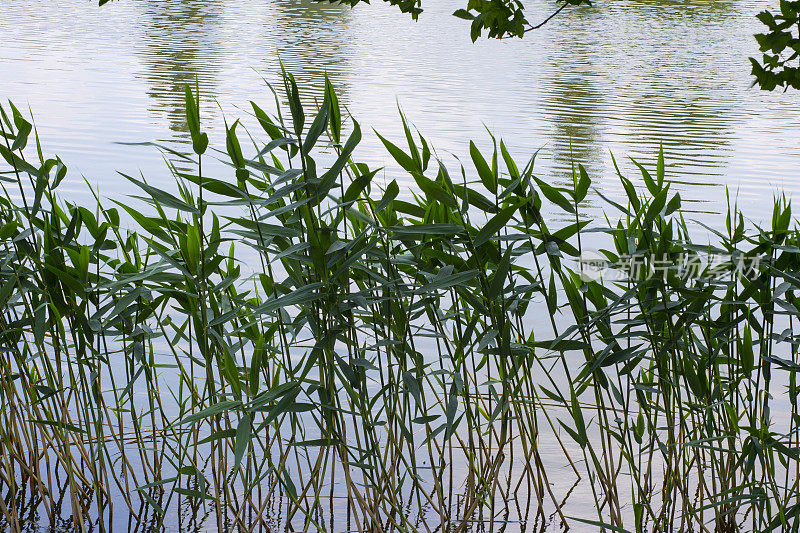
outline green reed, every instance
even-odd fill
[[[3,352],[0,388],[0,513],[4,527],[21,531],[31,523],[21,502],[30,493],[42,524],[70,517],[75,530],[108,530],[117,517],[151,516],[156,529],[182,505],[212,517],[220,531],[269,530],[266,510],[276,504],[283,524],[302,530],[408,531],[505,529],[510,508],[533,527],[590,526],[612,531],[763,530],[800,528],[797,384],[796,290],[800,289],[800,238],[787,200],[776,200],[770,228],[747,225],[738,206],[730,204],[723,229],[705,228],[697,242],[667,179],[661,153],[653,175],[639,165],[641,190],[619,173],[627,198],[624,205],[602,196],[609,206],[605,224],[583,215],[592,180],[582,165],[574,167],[570,186],[555,186],[534,175],[534,156],[520,166],[500,140],[488,156],[470,143],[471,165],[452,172],[401,114],[405,147],[379,137],[401,174],[417,186],[405,195],[391,172],[356,162],[361,126],[343,113],[329,81],[314,111],[303,105],[293,76],[284,72],[285,111],[275,90],[276,116],[252,103],[253,116],[269,139],[243,146],[239,121],[226,126],[225,150],[209,150],[198,90],[185,90],[192,156],[164,147],[176,186],[171,192],[126,175],[142,192],[136,203],[97,200],[91,207],[70,203],[56,193],[68,170],[59,158],[45,158],[34,128],[14,105],[2,109],[3,194],[0,198],[0,345]],[[608,263],[636,265],[624,278],[595,277],[584,260],[586,247],[597,244]],[[595,502],[592,509],[568,503],[573,482]],[[223,160],[231,179],[208,175],[208,157]],[[708,253],[724,259],[717,265],[703,262]]]

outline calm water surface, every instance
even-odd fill
[[[751,86],[748,57],[759,54],[751,33],[760,29],[754,14],[771,3],[767,0],[616,0],[574,10],[524,39],[470,43],[467,23],[450,16],[460,1],[433,1],[418,24],[380,5],[351,8],[297,0],[252,0],[245,2],[210,0],[121,0],[101,9],[86,1],[3,0],[0,10],[4,42],[0,50],[0,96],[31,107],[48,151],[60,154],[73,169],[68,194],[83,195],[82,173],[108,197],[133,191],[115,171],[142,172],[155,184],[168,184],[158,152],[116,144],[153,140],[185,142],[181,87],[197,76],[207,101],[203,112],[213,140],[221,141],[223,119],[245,118],[251,99],[268,108],[272,99],[261,77],[277,82],[279,57],[311,95],[327,71],[341,93],[341,99],[366,130],[399,137],[398,104],[443,157],[465,154],[469,138],[488,147],[487,128],[505,138],[513,154],[522,161],[539,148],[538,175],[556,183],[566,181],[571,156],[587,165],[603,193],[618,197],[621,193],[610,156],[611,151],[631,175],[630,157],[651,164],[661,142],[667,155],[668,173],[682,193],[685,209],[718,212],[724,204],[724,186],[732,188],[753,218],[763,216],[776,188],[794,194],[800,189],[800,95],[761,92]],[[360,159],[387,167],[385,179],[393,179],[391,161],[372,136],[362,144]],[[533,20],[545,15],[552,5],[531,6]]]

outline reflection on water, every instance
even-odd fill
[[[216,94],[221,66],[219,58],[224,41],[217,32],[220,26],[224,3],[211,1],[183,0],[168,0],[156,2],[138,2],[142,10],[138,19],[140,23],[134,30],[141,33],[134,51],[144,64],[144,71],[134,75],[142,78],[147,86],[146,94],[153,99],[149,107],[153,116],[164,116],[172,131],[186,138],[188,133],[183,105],[183,94],[185,85],[199,83],[202,94]]]
[[[724,36],[731,19],[745,23],[753,3],[738,2],[739,12],[734,10],[734,2],[615,2],[576,11],[568,22],[568,31],[547,28],[552,38],[544,53],[548,65],[539,84],[542,97],[540,107],[552,126],[546,131],[554,170],[565,169],[572,156],[592,169],[604,168],[606,185],[620,193],[609,151],[613,151],[625,169],[628,156],[645,163],[653,163],[660,146],[664,147],[670,174],[680,191],[693,184],[683,206],[692,209],[706,209],[696,203],[707,201],[725,181],[736,187],[736,176],[730,172],[731,146],[737,135],[737,116],[746,99],[757,96],[747,91],[746,39],[734,42],[740,49],[740,55],[731,54],[731,39]],[[754,107],[750,114],[757,116],[758,112]]]
[[[350,81],[348,75],[349,61],[353,54],[350,44],[349,26],[352,19],[352,10],[345,6],[299,0],[290,0],[273,3],[274,16],[264,23],[265,31],[278,37],[276,48],[277,55],[296,78],[299,86],[307,90],[317,90],[324,82],[324,75],[326,72],[339,92],[342,103],[347,102],[348,85]],[[270,74],[274,74],[275,66],[273,54],[266,53],[270,60],[262,63],[262,68],[270,70]]]
[[[557,41],[564,49],[562,53],[547,55],[548,69],[552,73],[551,90],[544,94],[542,105],[548,109],[549,117],[552,127],[551,139],[548,143],[552,148],[550,155],[553,161],[560,162],[579,161],[584,162],[595,161],[602,157],[603,149],[600,142],[605,121],[602,112],[603,100],[602,79],[597,70],[597,63],[589,61],[578,61],[566,69],[561,62],[562,54],[574,53],[579,55],[588,54],[595,45],[591,36],[587,35],[576,41]],[[555,180],[561,185],[571,184],[571,177],[564,173]],[[586,13],[581,9],[581,16],[593,16]]]
[[[134,77],[144,80],[147,87],[146,94],[153,99],[149,106],[151,115],[167,122],[171,131],[181,138],[187,138],[183,93],[186,84],[199,83],[202,94],[225,100],[227,84],[253,79],[255,74],[263,75],[273,82],[277,80],[280,59],[294,75],[300,86],[308,91],[322,85],[326,71],[340,92],[342,101],[346,101],[347,30],[351,10],[346,7],[299,0],[290,0],[262,5],[262,12],[252,13],[252,8],[211,0],[168,0],[157,2],[130,0],[136,4],[139,36],[133,50],[145,68],[134,73]],[[248,98],[264,92],[265,88],[263,83],[251,85],[253,94],[246,94],[236,105],[245,105]],[[206,105],[206,120],[219,120],[219,110],[212,105]]]
[[[457,0],[431,3],[418,24],[385,5],[349,7],[304,0],[256,0],[248,2],[200,0],[122,0],[99,9],[79,3],[38,3],[31,0],[15,0],[3,4],[5,45],[0,54],[0,94],[32,107],[47,145],[91,178],[116,192],[114,170],[143,170],[153,181],[167,180],[156,155],[112,144],[118,141],[185,140],[182,87],[197,78],[208,99],[204,106],[207,129],[219,135],[223,117],[243,117],[250,99],[269,107],[272,97],[261,80],[278,81],[279,60],[295,74],[306,95],[312,95],[326,71],[340,91],[342,100],[367,129],[374,127],[391,136],[401,134],[396,113],[397,102],[440,152],[464,155],[469,138],[488,146],[484,125],[501,135],[520,160],[543,148],[537,163],[539,175],[563,184],[569,177],[570,154],[587,166],[608,194],[620,194],[609,152],[613,151],[627,173],[633,168],[628,157],[651,163],[660,144],[664,145],[670,174],[686,200],[695,202],[693,209],[717,210],[724,184],[751,200],[768,200],[775,187],[797,190],[800,115],[793,94],[764,94],[750,87],[748,56],[758,54],[752,34],[759,26],[753,16],[770,0],[621,0],[575,9],[524,39],[470,42],[466,23],[450,16]],[[391,168],[389,159],[372,137],[361,157]],[[531,21],[545,15],[549,6],[531,5]]]

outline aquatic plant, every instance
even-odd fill
[[[2,110],[3,194],[0,198],[0,482],[2,527],[17,531],[43,524],[84,531],[147,521],[150,528],[192,529],[208,518],[218,530],[429,531],[586,526],[614,531],[759,530],[800,528],[797,383],[796,291],[800,288],[800,237],[787,200],[776,200],[770,227],[749,226],[734,202],[719,228],[705,228],[698,242],[667,177],[662,153],[652,174],[642,165],[636,183],[619,174],[626,198],[620,202],[595,191],[610,207],[605,221],[591,220],[582,213],[592,182],[584,167],[576,164],[567,187],[534,175],[535,155],[519,165],[501,139],[487,155],[470,143],[470,164],[451,172],[429,143],[401,117],[405,138],[401,144],[379,137],[396,164],[395,170],[371,169],[354,156],[362,134],[359,124],[344,113],[329,82],[313,112],[302,102],[293,76],[284,73],[284,105],[276,92],[274,115],[252,103],[253,116],[269,140],[243,147],[239,121],[226,126],[225,150],[210,151],[197,90],[185,90],[191,155],[163,146],[176,186],[171,192],[125,174],[142,192],[135,199],[78,205],[57,194],[68,170],[59,158],[46,158],[33,126],[13,104]],[[210,157],[222,160],[231,177],[225,180],[208,173]],[[411,179],[416,186],[405,195],[399,185]]]

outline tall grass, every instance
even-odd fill
[[[403,121],[403,147],[380,137],[403,177],[417,184],[410,194],[354,158],[362,129],[343,114],[330,82],[317,109],[304,108],[293,76],[286,74],[274,117],[252,103],[253,114],[269,139],[245,148],[239,121],[226,127],[225,150],[209,151],[198,92],[186,89],[186,111],[193,155],[167,150],[176,187],[168,191],[126,175],[142,191],[135,201],[75,205],[57,194],[67,169],[59,158],[46,158],[32,125],[12,104],[3,110],[0,280],[0,474],[2,527],[16,532],[40,524],[82,531],[104,531],[147,520],[151,528],[195,529],[203,521],[220,530],[453,531],[589,527],[614,531],[687,531],[792,530],[800,528],[797,383],[796,291],[800,289],[800,237],[787,200],[776,200],[770,228],[747,224],[736,205],[696,243],[666,176],[662,153],[652,175],[640,165],[639,188],[620,174],[627,202],[609,200],[606,221],[591,220],[582,213],[592,182],[583,166],[575,166],[570,187],[557,187],[534,175],[534,157],[519,165],[500,140],[489,155],[470,144],[471,165],[451,172],[426,140]],[[637,266],[618,278],[596,277],[585,260],[590,245],[611,264]],[[207,175],[208,157],[224,160],[230,180]],[[555,212],[571,221],[555,225],[544,214]]]

